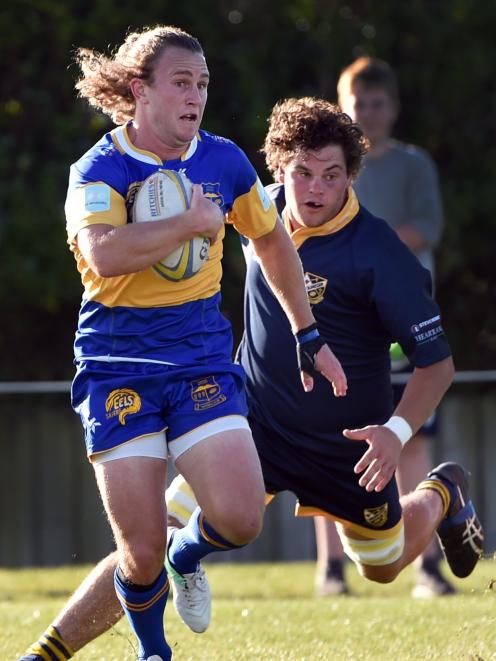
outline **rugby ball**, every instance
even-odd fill
[[[170,170],[159,170],[146,178],[136,194],[132,210],[132,222],[147,222],[166,219],[184,212],[190,207],[192,191],[192,185],[188,178],[183,173]],[[180,281],[191,277],[197,273],[208,258],[210,242],[207,237],[198,236],[183,244],[152,267],[158,275],[172,281]]]

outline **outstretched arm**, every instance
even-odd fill
[[[405,429],[410,428],[411,434],[415,433],[432,414],[453,380],[454,368],[452,358],[448,357],[428,367],[415,369],[406,387],[402,397],[393,415],[400,418],[400,431],[402,426],[401,419],[406,423]],[[354,469],[357,474],[362,473],[358,483],[368,491],[381,491],[391,479],[398,465],[400,455],[406,436],[401,441],[399,436],[387,426],[381,425],[372,425],[359,429],[351,430],[345,429],[343,435],[352,440],[365,440],[369,446],[365,453],[357,463]]]

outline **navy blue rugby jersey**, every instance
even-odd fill
[[[451,351],[441,324],[439,308],[431,296],[431,279],[429,274],[385,222],[373,216],[359,204],[351,187],[346,204],[337,216],[318,228],[299,228],[292,233],[289,223],[284,221],[302,261],[308,295],[320,332],[341,362],[348,379],[347,397],[334,398],[330,384],[320,375],[315,376],[314,390],[310,393],[303,392],[297,366],[294,337],[282,308],[271,292],[247,242],[243,240],[247,264],[245,295],[245,332],[237,355],[247,374],[247,389],[251,414],[261,422],[280,431],[293,443],[321,447],[321,440],[344,440],[342,429],[386,422],[393,410],[389,351],[391,341],[398,341],[414,367],[426,367],[449,356]],[[281,185],[267,188],[273,199],[282,193]]]
[[[66,206],[68,243],[74,254],[82,280],[84,291],[75,344],[76,359],[130,360],[178,364],[194,364],[226,356],[225,345],[229,343],[230,324],[218,313],[222,251],[222,235],[210,248],[208,260],[193,277],[175,282],[165,279],[159,270],[151,267],[139,272],[104,279],[93,272],[78,249],[77,234],[83,228],[93,224],[109,224],[117,227],[132,222],[132,206],[137,191],[147,176],[160,169],[180,170],[194,183],[201,184],[205,195],[220,206],[229,222],[241,233],[251,238],[257,238],[271,231],[277,219],[275,207],[265,191],[253,167],[241,149],[230,140],[200,130],[180,159],[164,162],[155,154],[135,147],[129,137],[126,124],[108,133],[71,167]]]

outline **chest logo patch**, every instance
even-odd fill
[[[220,188],[220,183],[213,183],[202,183],[203,192],[205,197],[217,204],[222,210],[224,205],[224,199],[221,193]]]
[[[304,279],[309,302],[312,305],[322,302],[327,286],[328,281],[327,279],[309,272],[305,272]]]

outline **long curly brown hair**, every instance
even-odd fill
[[[321,149],[331,144],[341,146],[344,154],[347,170],[347,174],[355,178],[359,172],[364,156],[368,149],[368,142],[359,125],[355,123],[335,105],[325,100],[311,97],[289,98],[276,103],[268,120],[269,128],[261,152],[265,154],[268,169],[274,176],[297,154]]]
[[[133,78],[139,78],[152,84],[155,63],[167,47],[177,47],[203,54],[203,50],[198,40],[181,29],[170,26],[157,26],[130,33],[120,47],[109,57],[102,53],[86,48],[80,48],[76,51],[75,62],[80,67],[82,75],[75,85],[79,96],[86,99],[91,106],[110,116],[115,124],[121,124],[133,118],[135,110],[135,101],[129,84]]]

